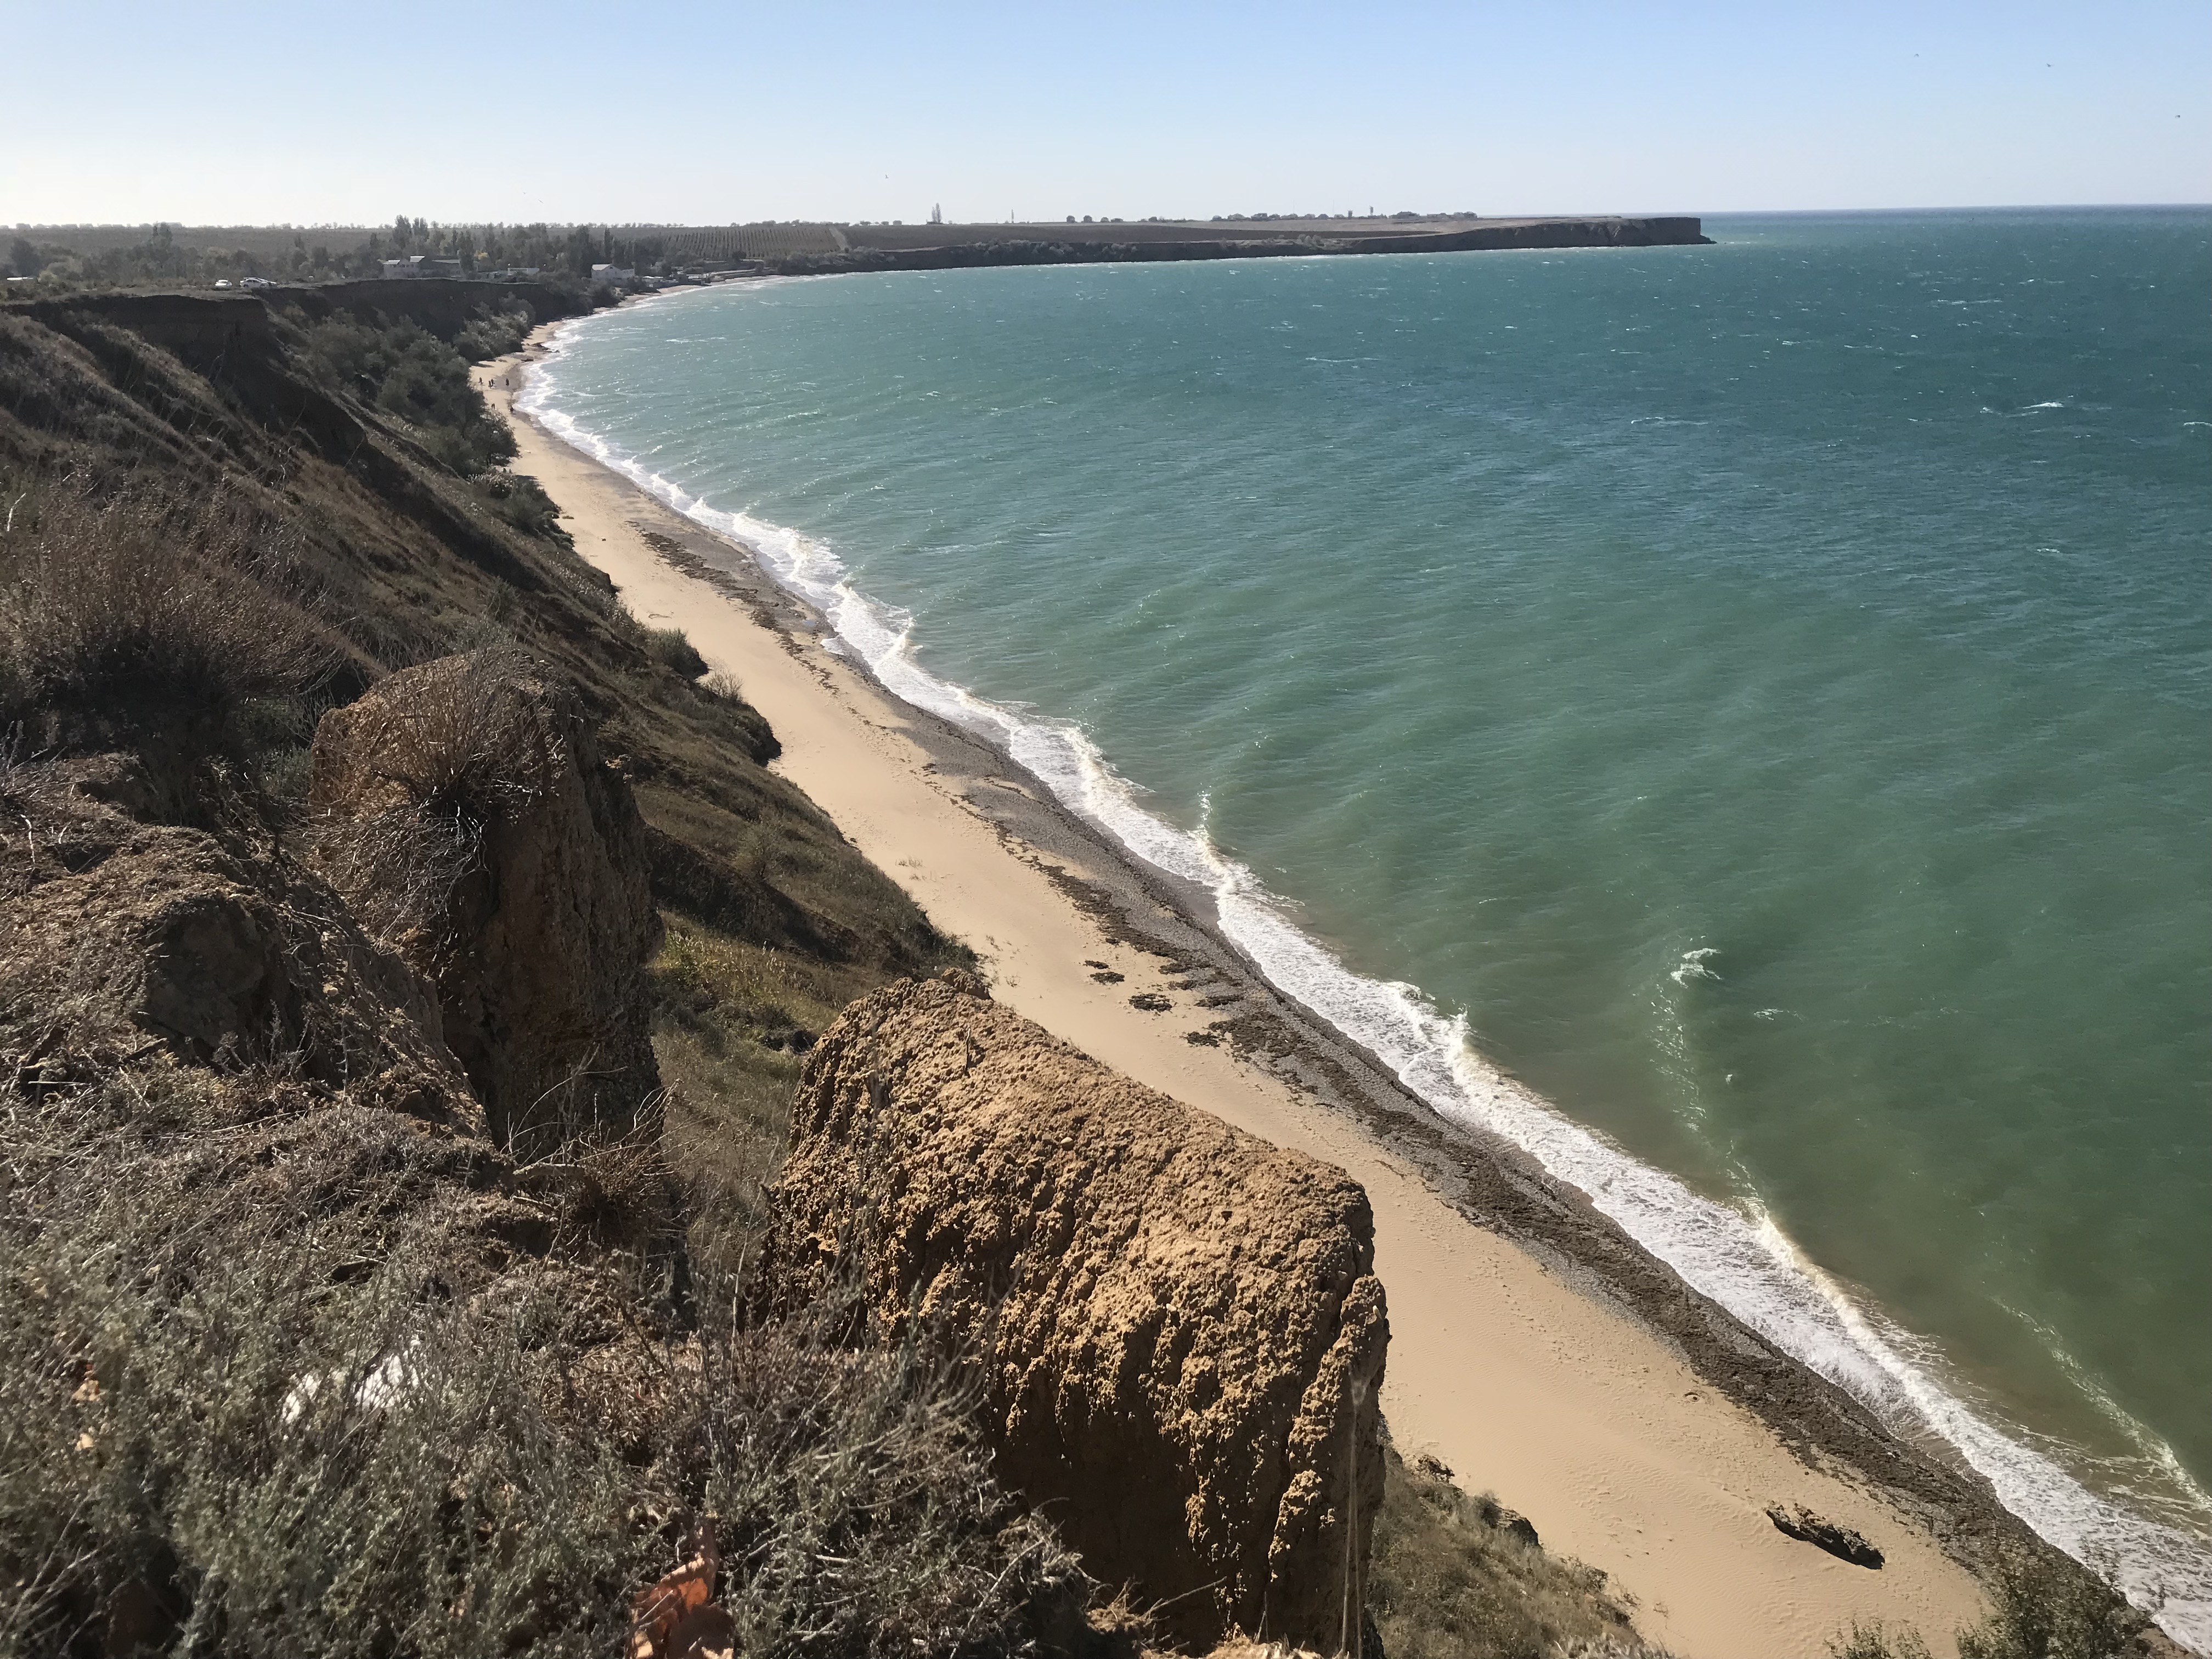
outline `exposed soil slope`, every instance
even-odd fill
[[[1370,1534],[1383,1493],[1378,1407],[1388,1332],[1366,1195],[1339,1170],[1271,1147],[1116,1074],[981,994],[979,981],[955,971],[953,981],[898,982],[852,1006],[810,1055],[793,1111],[793,1147],[773,1198],[767,1288],[807,1300],[854,1258],[875,1316],[895,1331],[914,1319],[981,1348],[1003,1475],[1056,1518],[1093,1573],[1127,1585],[1183,1638],[1206,1644],[1236,1631],[1330,1652],[1357,1644]]]

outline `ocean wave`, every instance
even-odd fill
[[[1686,987],[1692,979],[1718,980],[1722,977],[1707,965],[1711,959],[1720,954],[1717,947],[1699,947],[1682,953],[1676,968],[1670,971],[1669,976],[1675,983]]]
[[[574,325],[562,329],[517,403],[552,434],[629,478],[687,518],[743,545],[778,581],[821,610],[841,642],[892,693],[990,739],[1062,801],[1145,861],[1211,892],[1221,930],[1279,988],[1380,1059],[1413,1093],[1449,1120],[1504,1136],[1528,1152],[1553,1176],[1574,1186],[1653,1255],[1765,1339],[1847,1391],[1899,1429],[1932,1431],[1990,1483],[2000,1502],[2051,1544],[2103,1574],[2187,1649],[2212,1656],[2212,1549],[2179,1527],[2130,1511],[2085,1486],[2055,1456],[1997,1425],[1945,1382],[1935,1349],[1863,1306],[1799,1250],[1760,1206],[1717,1203],[1572,1120],[1480,1055],[1463,1014],[1444,1012],[1414,985],[1363,976],[1298,926],[1291,905],[1213,845],[1204,827],[1187,831],[1146,808],[1142,788],[1120,775],[1080,726],[999,705],[930,673],[915,657],[911,613],[876,602],[856,589],[835,550],[795,530],[713,506],[552,406],[554,365],[574,341]],[[1687,951],[1671,975],[1680,983],[1718,976],[1705,966],[1716,950]],[[2200,1519],[2212,1532],[2212,1504]]]

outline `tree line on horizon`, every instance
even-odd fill
[[[256,277],[294,283],[380,277],[386,259],[415,257],[457,260],[467,274],[532,270],[552,278],[588,279],[594,264],[615,262],[653,276],[744,258],[746,241],[774,240],[776,228],[706,233],[546,223],[449,225],[403,215],[345,245],[326,230],[203,232],[188,240],[183,226],[157,222],[135,240],[125,241],[105,228],[35,228],[13,234],[0,276],[91,288],[165,283],[200,283]]]

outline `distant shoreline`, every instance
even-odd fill
[[[1676,216],[1448,221],[1444,228],[1419,228],[1388,221],[1286,221],[1224,222],[1219,226],[1187,222],[832,227],[838,249],[790,252],[760,261],[775,275],[952,269],[1027,264],[1200,261],[1225,258],[1706,245],[1700,218]]]
[[[3,273],[27,260],[26,270],[5,276],[9,298],[47,299],[82,290],[314,289],[392,281],[451,283],[468,288],[574,285],[582,291],[635,292],[763,276],[1045,264],[1193,261],[1355,254],[1698,245],[1707,242],[1697,217],[1675,216],[1484,218],[1449,214],[1303,219],[1268,215],[1206,221],[1122,220],[988,224],[779,222],[714,227],[674,226],[578,227],[428,226],[421,222],[388,245],[379,229],[321,228],[311,253],[304,233],[284,228],[74,226],[24,227]],[[334,257],[325,238],[359,237]]]

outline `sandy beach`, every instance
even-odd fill
[[[1591,1273],[1567,1246],[1484,1224],[1442,1129],[1345,1109],[1326,1083],[1345,1067],[1320,1049],[1269,1062],[1223,1034],[1218,1011],[1236,999],[1274,1008],[1265,988],[1203,939],[1203,921],[1053,806],[1006,762],[896,699],[826,644],[819,618],[771,583],[748,557],[516,414],[517,470],[536,476],[559,506],[580,553],[610,576],[640,620],[682,627],[712,666],[735,677],[782,740],[777,769],[805,790],[865,854],[910,892],[938,927],[977,951],[997,998],[1111,1066],[1253,1133],[1340,1164],[1366,1187],[1376,1213],[1376,1269],[1389,1295],[1392,1335],[1383,1407],[1401,1449],[1437,1455],[1470,1491],[1488,1490],[1534,1522],[1547,1548],[1601,1568],[1634,1603],[1639,1632],[1688,1659],[1816,1656],[1853,1620],[1917,1624],[1940,1654],[1981,1606],[1972,1579],[1941,1549],[1923,1518],[1939,1505],[1885,1496],[1905,1483],[1806,1435],[1788,1445],[1773,1423],[1713,1384],[1712,1334],[1687,1337],[1706,1305],[1675,1287],[1672,1326],[1620,1291],[1620,1271]],[[1880,1571],[1850,1565],[1778,1531],[1765,1511],[1772,1504],[1802,1505],[1866,1534],[1887,1557]],[[495,406],[507,410],[542,343],[477,371]],[[1578,1212],[1557,1225],[1595,1237],[1599,1225]],[[1817,1410],[1847,1416],[1810,1389]]]

